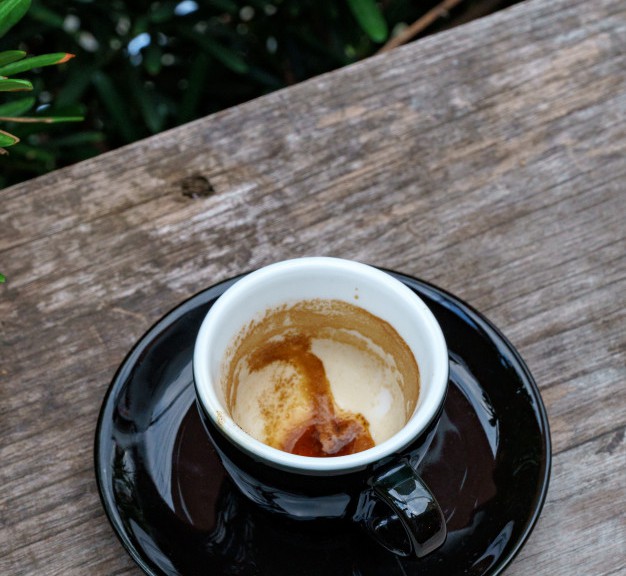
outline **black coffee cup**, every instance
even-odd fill
[[[324,519],[350,520],[367,530],[378,542],[397,555],[425,556],[443,544],[446,536],[445,522],[440,506],[415,470],[432,441],[445,398],[448,378],[448,354],[443,334],[430,310],[413,291],[391,276],[375,268],[351,261],[321,257],[297,259],[274,264],[245,276],[222,295],[211,308],[199,331],[194,352],[194,377],[197,400],[204,424],[228,474],[243,494],[262,508],[273,513],[304,521]],[[234,344],[246,328],[272,309],[317,299],[347,302],[361,308],[392,327],[408,346],[419,368],[419,395],[411,412],[393,435],[370,448],[347,455],[320,457],[293,454],[266,444],[245,431],[232,417],[224,381],[224,365]]]

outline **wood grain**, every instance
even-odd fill
[[[515,343],[538,381],[550,416],[555,454],[552,482],[545,510],[530,540],[506,573],[515,576],[542,574],[626,575],[626,483],[626,330],[626,187],[626,5],[620,0],[531,0],[499,13],[18,186],[0,191],[0,266],[9,281],[0,287],[0,574],[140,574],[115,538],[101,509],[93,475],[92,448],[96,420],[105,389],[126,352],[150,325],[182,300],[217,281],[276,260],[303,255],[337,255],[403,271],[447,288],[486,314]],[[205,179],[213,191],[206,198],[189,196],[189,178]]]

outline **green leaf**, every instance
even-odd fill
[[[73,133],[61,138],[55,137],[54,142],[56,146],[61,148],[66,147],[73,147],[98,144],[104,141],[106,137],[102,132],[96,131],[88,131],[84,132]]]
[[[196,41],[206,52],[220,62],[227,68],[239,74],[247,74],[249,67],[245,60],[235,52],[215,41],[207,35],[201,35],[197,33],[192,33],[188,36]]]
[[[209,59],[207,55],[202,52],[197,52],[187,74],[188,86],[185,90],[178,108],[178,121],[181,123],[188,122],[196,117],[199,104],[202,98],[202,93],[206,84],[209,67]]]
[[[29,110],[35,105],[36,99],[33,97],[25,97],[0,105],[0,117],[9,117],[20,116]]]
[[[140,111],[145,124],[152,133],[156,134],[162,130],[166,119],[167,109],[159,102],[158,95],[154,91],[150,90],[134,75],[129,82],[129,88],[134,97]]]
[[[0,37],[2,36],[25,15],[30,6],[30,0],[4,0],[0,2]]]
[[[162,52],[161,48],[152,43],[145,49],[144,62],[144,66],[146,70],[150,75],[154,76],[158,75],[161,70],[162,66]]]
[[[150,9],[149,18],[152,23],[157,24],[163,24],[171,20],[174,15],[174,11],[176,6],[176,2],[164,2],[162,3],[156,2],[151,5]]]
[[[79,122],[84,120],[84,117],[80,116],[63,116],[19,117],[6,117],[0,116],[0,120],[19,123],[45,123],[50,124],[68,122]]]
[[[48,117],[34,117],[33,120],[35,122],[54,123],[79,122],[84,121],[84,116],[52,116]]]
[[[0,147],[8,147],[13,145],[19,142],[19,138],[7,132],[0,130]]]
[[[0,283],[5,283],[6,281],[6,277],[2,274],[0,272]]]
[[[64,30],[65,17],[58,13],[45,7],[40,5],[40,3],[36,3],[30,8],[28,16],[29,16],[29,20],[34,20],[42,23],[49,27],[56,28],[60,30]]]
[[[115,84],[108,75],[101,71],[96,71],[92,77],[92,81],[111,117],[123,138],[128,142],[132,142],[138,139],[139,135],[131,118],[127,110],[128,105],[125,98],[118,91]]]
[[[65,106],[73,104],[80,100],[91,83],[92,76],[98,68],[98,64],[96,63],[85,65],[83,61],[74,66],[70,67],[65,79],[65,83],[55,95],[55,106]]]
[[[22,142],[16,147],[12,153],[13,157],[12,162],[15,157],[19,156],[25,160],[28,164],[37,165],[38,170],[42,169],[45,171],[49,171],[55,168],[56,162],[56,158],[54,153],[50,151],[36,146],[32,146]]]
[[[12,76],[31,69],[54,65],[66,62],[75,56],[73,54],[63,53],[52,53],[54,54],[49,54],[31,57],[0,67],[0,76]]]
[[[4,66],[11,63],[21,59],[26,56],[26,52],[19,50],[9,50],[7,51],[0,52],[0,66]]]
[[[388,29],[387,24],[375,0],[347,0],[350,8],[357,21],[362,29],[369,37],[373,41],[379,43],[385,41],[388,36]]]
[[[148,17],[144,14],[137,16],[134,22],[133,26],[131,30],[130,37],[133,38],[145,32],[148,32],[150,28],[150,23]]]
[[[7,92],[18,91],[31,91],[33,88],[32,83],[26,80],[14,79],[8,79],[2,78],[0,81],[0,92],[9,91]]]

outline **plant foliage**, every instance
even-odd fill
[[[28,57],[26,52],[22,50],[5,50],[0,53],[0,92],[21,92],[33,90],[33,84],[28,80],[10,77],[35,69],[64,63],[74,56],[64,52]],[[16,99],[12,99],[0,104],[0,123],[51,123],[80,120],[82,117],[43,116],[39,115],[29,116],[23,116],[37,103],[34,97],[21,97]],[[30,0],[0,0],[0,36],[6,34],[27,12],[31,4]],[[4,130],[0,130],[0,154],[6,154],[6,148],[19,143],[19,138],[14,134]]]
[[[8,49],[18,49],[32,54],[68,50],[78,56],[62,75],[49,73],[48,67],[31,79],[36,106],[42,113],[64,117],[86,116],[80,126],[53,125],[43,130],[32,124],[11,126],[22,142],[13,148],[10,161],[0,157],[0,187],[84,159],[373,55],[393,32],[417,19],[441,0],[108,0],[34,0],[25,17],[2,39]],[[457,16],[473,3],[488,1],[492,7],[514,3],[510,0],[465,0],[450,18]],[[429,31],[435,31],[447,24],[444,20]]]

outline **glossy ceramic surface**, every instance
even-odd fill
[[[545,410],[533,379],[511,344],[482,316],[450,294],[415,279],[393,273],[424,300],[441,324],[450,352],[450,384],[443,415],[428,454],[418,469],[442,506],[448,529],[448,539],[440,549],[423,559],[403,558],[387,552],[349,521],[299,522],[282,519],[263,511],[241,496],[225,473],[202,426],[195,403],[192,375],[192,357],[195,335],[211,303],[236,280],[221,283],[193,297],[167,315],[142,338],[119,369],[104,400],[96,435],[96,475],[104,508],[123,545],[147,575],[365,575],[493,576],[502,572],[527,539],[537,519],[547,492],[550,464],[550,442]]]

